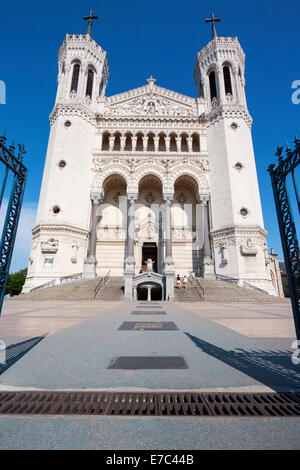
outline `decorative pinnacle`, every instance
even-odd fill
[[[283,159],[282,155],[283,147],[283,146],[281,147],[277,146],[277,152],[275,154],[276,157],[277,155],[279,163],[281,163]]]
[[[216,29],[215,22],[220,22],[221,20],[221,18],[215,18],[213,12],[210,19],[206,19],[205,22],[207,23],[211,22],[212,24],[212,39],[214,39],[218,36],[217,35]]]
[[[23,158],[23,156],[26,152],[25,149],[24,144],[18,144],[18,151],[19,149],[18,157],[21,162]]]
[[[6,129],[5,131],[4,129],[3,134],[0,138],[1,141],[4,142],[7,140],[6,135]]]
[[[146,78],[146,82],[151,86],[153,86],[156,82],[157,80],[156,79],[152,77],[152,74],[147,80]]]
[[[88,26],[86,34],[87,35],[91,36],[92,20],[94,20],[98,19],[98,16],[93,16],[93,14],[92,9],[89,14],[89,16],[87,16],[83,17],[84,20],[88,20]]]

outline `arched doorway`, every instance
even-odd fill
[[[175,268],[176,274],[188,276],[192,270],[198,278],[203,275],[203,244],[201,228],[202,224],[201,212],[198,203],[198,184],[195,178],[190,175],[181,175],[176,180],[174,184],[174,199],[171,210],[172,242],[173,256],[175,264]]]
[[[103,183],[103,187],[104,199],[98,210],[99,220],[97,228],[97,247],[96,251],[97,263],[97,275],[104,275],[110,270],[110,276],[123,276],[125,253],[127,217],[127,198],[126,194],[127,188],[127,184],[125,178],[119,174],[115,173],[108,176]]]
[[[157,283],[153,282],[143,282],[137,286],[137,300],[149,300],[147,301],[163,300],[163,289],[161,285]]]
[[[137,262],[138,272],[146,266],[147,259],[151,258],[153,262],[153,268],[154,272],[163,273],[163,261],[164,255],[163,244],[162,221],[161,206],[163,202],[162,193],[162,183],[156,175],[150,174],[144,176],[139,183],[139,187],[138,202],[136,212],[136,225],[138,242],[137,242],[135,255]]]

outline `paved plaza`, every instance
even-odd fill
[[[161,302],[31,301],[6,299],[0,321],[0,339],[6,343],[7,361],[0,368],[0,390],[136,390],[182,390],[259,392],[274,391],[300,391],[300,366],[293,364],[291,359],[295,334],[291,309],[288,303],[281,304],[180,302]],[[0,416],[0,448],[38,448],[169,449],[300,448],[299,418],[198,418],[122,417]],[[143,368],[150,357],[156,368]],[[166,357],[175,360],[172,369]],[[223,434],[224,424],[228,432]]]

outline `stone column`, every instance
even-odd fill
[[[109,151],[112,151],[114,146],[115,136],[111,135],[110,137],[109,135]]]
[[[223,73],[223,68],[222,66],[218,66],[216,70],[217,85],[217,89],[219,90],[218,96],[219,94],[219,104],[222,105],[227,103],[225,95],[225,89]]]
[[[174,270],[174,261],[172,255],[172,250],[171,227],[171,204],[174,196],[173,192],[168,194],[163,194],[163,198],[165,203],[165,229],[166,249],[164,263],[164,269],[166,280],[166,300],[173,300],[174,296],[174,281],[175,277]]]
[[[96,277],[96,266],[97,262],[96,257],[96,252],[97,230],[98,216],[97,211],[99,207],[103,200],[103,193],[99,192],[92,192],[90,196],[92,204],[91,217],[91,225],[90,236],[88,245],[87,256],[84,263],[83,272],[83,278],[92,278]]]
[[[159,146],[159,136],[155,136],[154,139],[154,148],[155,152],[158,152]]]
[[[148,293],[147,297],[147,301],[151,301],[151,293],[152,287],[151,285],[147,285],[147,292],[148,290],[147,295]]]
[[[137,140],[137,136],[132,136],[132,151],[136,151]]]
[[[147,151],[148,140],[148,136],[143,136],[142,141],[143,139],[143,150],[144,152]]]
[[[177,152],[181,152],[181,136],[177,136],[176,138],[176,142]]]
[[[192,152],[192,136],[188,136],[187,138],[187,142],[188,152]]]
[[[165,138],[166,153],[167,152],[171,151],[170,150],[170,139],[171,139],[170,135],[167,135]]]
[[[102,150],[103,136],[103,132],[101,131],[99,131],[99,147],[100,151]]]
[[[126,137],[125,135],[121,135],[120,140],[120,149],[123,153],[125,146],[126,141]]]
[[[199,136],[200,150],[200,152],[205,151],[206,153],[207,149],[207,138],[206,134],[202,133],[204,132],[202,130]]]
[[[125,270],[124,274],[125,284],[125,290],[124,295],[126,300],[132,300],[133,294],[133,280],[135,272],[134,242],[135,232],[135,207],[138,194],[134,193],[129,193],[127,194],[129,204],[128,213],[127,236],[127,255],[125,263]]]
[[[215,279],[214,265],[211,254],[211,249],[210,245],[209,232],[210,230],[209,225],[208,202],[210,198],[209,194],[200,195],[201,204],[202,208],[202,214],[203,236],[203,253],[204,257],[203,262],[203,277],[206,279]]]

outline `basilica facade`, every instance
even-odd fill
[[[50,116],[51,128],[37,216],[24,292],[54,280],[58,282],[67,276],[91,278],[108,274],[124,278],[125,297],[130,300],[143,277],[148,258],[152,261],[151,281],[163,287],[165,299],[172,300],[174,293],[174,277],[192,274],[197,277],[224,279],[259,288],[274,295],[270,274],[266,232],[264,228],[251,134],[252,120],[247,108],[245,93],[245,56],[237,37],[218,37],[214,31],[212,40],[197,54],[194,75],[198,97],[190,97],[163,87],[151,75],[143,86],[111,96],[105,95],[109,72],[106,52],[92,39],[89,30],[86,35],[67,35],[58,53],[58,88],[54,108]]]

